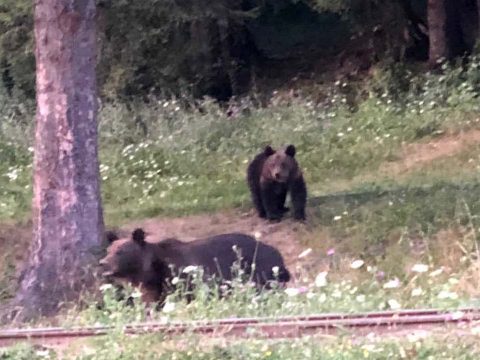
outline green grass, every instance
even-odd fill
[[[478,336],[472,335],[459,336],[451,333],[426,339],[409,335],[406,339],[392,339],[356,340],[346,337],[334,339],[310,337],[290,340],[256,340],[216,341],[188,335],[178,339],[176,345],[163,341],[162,335],[134,337],[128,337],[113,333],[102,340],[90,341],[82,345],[72,345],[57,352],[53,349],[38,349],[25,345],[0,350],[1,358],[7,360],[13,359],[17,360],[28,359],[34,360],[47,359],[96,359],[101,360],[120,359],[160,359],[190,360],[261,359],[275,360],[286,359],[298,360],[321,359],[329,360],[388,359],[415,359],[424,360],[439,359],[472,360],[480,357],[480,349],[478,345]]]
[[[177,101],[152,99],[149,104],[137,103],[127,106],[117,102],[103,104],[100,116],[101,177],[106,216],[108,223],[120,223],[126,219],[149,217],[160,215],[181,215],[219,210],[226,208],[251,206],[245,180],[247,162],[265,145],[271,143],[276,147],[288,143],[294,143],[298,149],[298,158],[305,173],[311,196],[337,191],[340,183],[345,188],[360,184],[365,174],[374,174],[379,165],[396,158],[402,142],[410,143],[452,129],[467,129],[477,124],[476,119],[480,107],[467,78],[458,84],[445,85],[442,77],[429,75],[412,81],[411,89],[400,102],[385,89],[373,91],[353,109],[346,105],[345,84],[337,83],[326,103],[316,104],[308,98],[297,99],[288,104],[274,102],[266,108],[251,107],[250,112],[235,119],[227,118],[216,103],[208,101],[202,102],[202,111],[187,110]],[[0,134],[0,157],[5,160],[0,165],[0,219],[16,219],[28,217],[31,197],[31,158],[29,136],[31,129],[32,111],[9,110],[8,106]]]
[[[307,359],[345,360],[352,359],[402,359],[408,356],[418,359],[476,359],[480,352],[478,346],[473,339],[462,341],[458,338],[447,344],[441,342],[427,341],[419,341],[415,343],[410,343],[406,341],[387,341],[376,343],[353,344],[347,339],[320,342],[314,338],[301,339],[285,341],[268,341],[253,340],[225,345],[202,346],[201,339],[191,341],[187,344],[188,349],[178,351],[170,349],[150,353],[143,358],[171,359],[188,360],[193,359],[269,359],[273,360],[282,359],[302,360]],[[111,355],[105,351],[101,355],[97,353],[95,359],[112,359]],[[148,342],[155,347],[155,338]],[[78,357],[83,360],[90,357]],[[139,352],[132,351],[133,355]],[[130,341],[130,346],[135,347]],[[137,340],[137,349],[139,349]]]

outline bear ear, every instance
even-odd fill
[[[145,233],[143,229],[139,228],[136,228],[132,233],[132,240],[136,243],[142,246],[145,245]]]
[[[267,157],[272,155],[276,152],[275,151],[270,145],[267,145],[264,149],[264,155],[268,156]]]
[[[105,236],[105,238],[109,244],[113,243],[114,241],[119,240],[119,238],[117,234],[113,231],[106,231]]]
[[[291,144],[287,146],[285,150],[286,155],[290,156],[291,157],[295,157],[296,151],[296,149],[294,145]]]

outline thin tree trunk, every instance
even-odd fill
[[[476,1],[477,9],[477,43],[479,38],[480,40],[480,0],[478,0]]]
[[[440,60],[448,58],[448,52],[446,32],[446,13],[445,0],[428,0],[428,7],[427,11],[429,34],[429,62],[432,67],[437,66]]]
[[[14,303],[21,307],[17,319],[24,320],[55,313],[62,302],[78,299],[82,289],[93,281],[95,255],[93,251],[100,243],[103,226],[99,181],[99,171],[97,149],[97,115],[95,64],[96,54],[95,0],[35,0],[36,75],[37,103],[34,164],[33,241],[29,263],[21,277],[20,288]]]

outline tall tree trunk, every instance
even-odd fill
[[[99,169],[97,149],[97,114],[95,69],[96,51],[95,0],[35,0],[36,73],[37,105],[35,142],[33,215],[34,231],[30,259],[27,267],[21,276],[20,289],[14,302],[22,308],[16,318],[23,320],[55,313],[62,302],[78,299],[81,290],[92,283],[95,257],[93,250],[99,245],[103,231],[103,223],[99,181]]]
[[[446,13],[445,0],[428,0],[427,11],[429,34],[429,62],[431,66],[436,66],[440,60],[448,58],[447,36],[446,31]]]
[[[446,18],[446,32],[447,44],[448,58],[451,59],[455,57],[464,55],[469,50],[466,41],[466,37],[464,33],[464,26],[462,26],[462,12],[466,11],[466,0],[445,0]]]
[[[466,39],[462,25],[462,18],[461,14],[466,5],[464,1],[454,0],[428,0],[428,20],[430,45],[429,52],[429,61],[431,66],[436,66],[441,59],[451,59],[457,56],[465,54],[469,50],[466,43]]]
[[[479,38],[480,40],[480,0],[478,0],[476,1],[477,13],[477,43]]]

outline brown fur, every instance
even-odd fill
[[[253,202],[257,210],[259,217],[266,218],[270,220],[279,220],[288,209],[285,205],[286,197],[288,192],[290,193],[292,202],[294,209],[294,218],[298,220],[304,220],[307,192],[306,186],[301,169],[295,158],[296,149],[293,145],[289,145],[275,152],[270,146],[266,147],[263,152],[257,155],[249,165],[247,172],[247,179]]]
[[[233,248],[234,246],[240,251],[242,259],[242,266],[249,275],[254,262],[255,270],[251,277],[254,282],[260,287],[268,286],[269,282],[276,280],[282,283],[289,282],[290,275],[278,250],[247,235],[236,233],[218,235],[190,242],[184,242],[172,238],[163,240],[157,243],[150,243],[145,240],[145,233],[140,229],[136,229],[132,234],[132,238],[114,240],[107,250],[107,255],[99,262],[105,269],[104,276],[109,280],[118,284],[127,281],[142,289],[142,298],[146,301],[162,301],[167,293],[172,291],[171,281],[173,277],[179,273],[183,276],[182,270],[188,266],[201,266],[204,270],[205,280],[214,275],[219,282],[233,280],[232,266],[239,259]],[[278,280],[272,271],[273,267],[279,267]],[[172,273],[171,266],[175,269]]]

